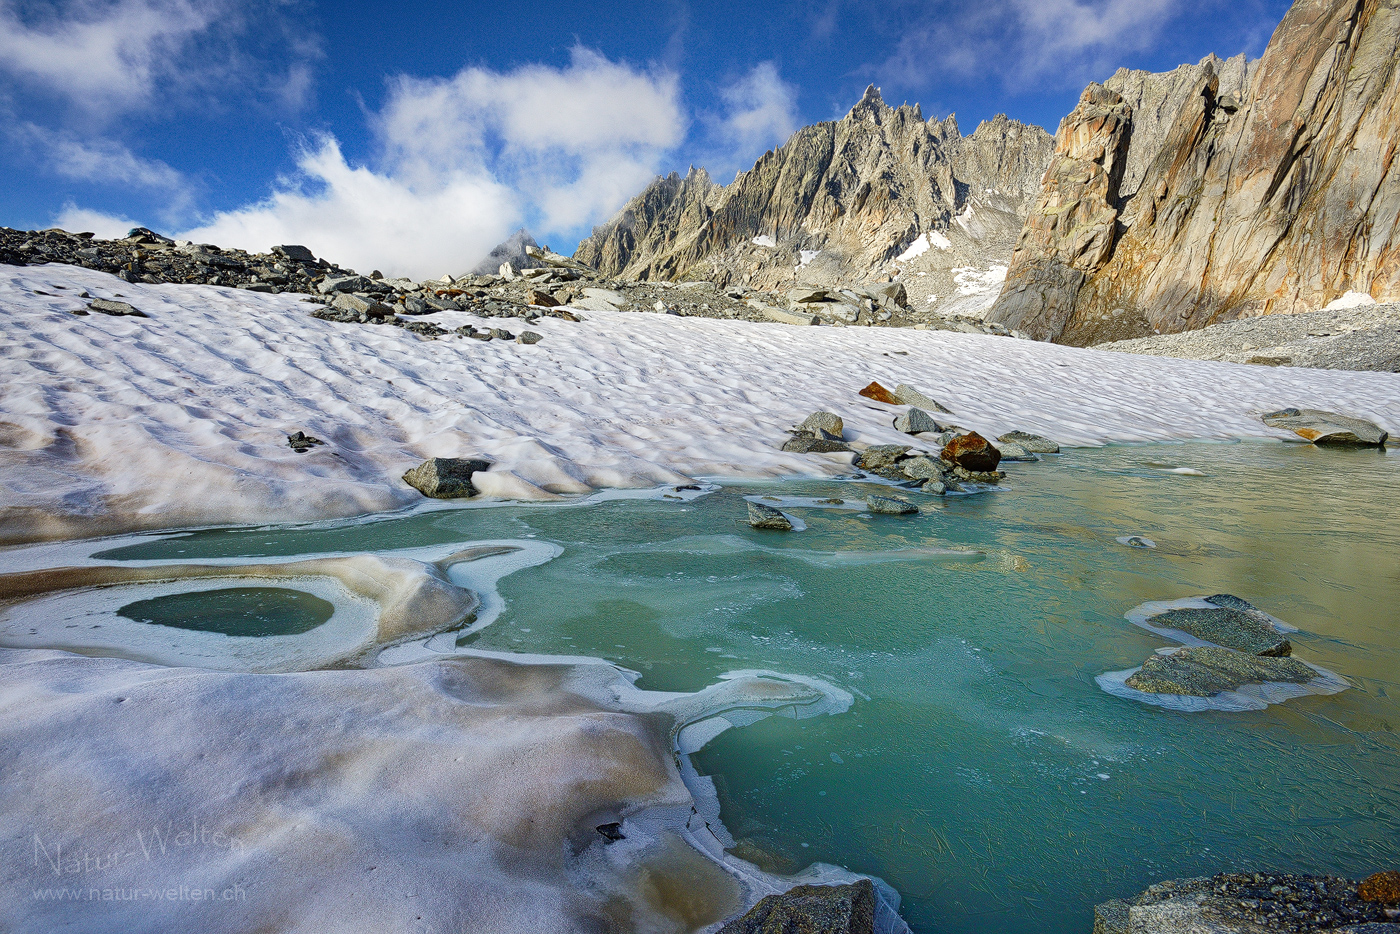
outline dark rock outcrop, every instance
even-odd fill
[[[474,472],[485,472],[490,466],[490,462],[482,459],[447,458],[432,458],[403,474],[403,480],[428,497],[445,499],[471,497],[477,492],[470,480]]]
[[[1400,300],[1400,172],[1393,168],[1400,138],[1400,14],[1390,0],[1296,0],[1275,32],[1262,58],[1255,64],[1213,59],[1160,76],[1121,72],[1105,89],[1093,85],[1059,131],[1055,163],[1013,255],[1005,285],[988,319],[1039,337],[1079,345],[1189,330],[1248,316],[1315,311],[1349,291],[1364,292],[1380,302]]]
[[[876,897],[872,883],[867,878],[848,885],[800,885],[780,894],[766,896],[750,911],[721,928],[719,934],[873,934],[876,910]]]
[[[1212,877],[1166,881],[1152,886],[1140,895],[1129,899],[1115,899],[1095,906],[1094,934],[1264,934],[1396,934],[1400,924],[1393,923],[1381,905],[1359,898],[1357,883],[1344,878],[1283,873],[1227,873]]]
[[[775,508],[761,504],[747,502],[748,522],[751,527],[764,530],[771,530],[790,531],[794,528],[791,522],[782,512]]]

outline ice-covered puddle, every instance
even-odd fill
[[[1400,501],[1400,455],[1270,443],[1117,446],[1008,465],[1004,490],[946,499],[909,494],[924,510],[917,516],[872,516],[844,505],[862,503],[870,486],[842,480],[731,484],[690,500],[636,498],[446,510],[316,526],[217,530],[0,552],[13,573],[47,567],[153,568],[173,562],[242,567],[362,556],[434,566],[476,542],[512,549],[449,565],[442,578],[479,596],[481,605],[461,627],[399,642],[352,692],[354,716],[294,717],[309,733],[363,722],[369,707],[393,696],[393,722],[371,720],[393,746],[350,747],[325,774],[348,788],[310,827],[327,836],[335,826],[397,828],[374,784],[390,780],[396,794],[417,794],[395,757],[422,755],[434,784],[464,780],[436,762],[433,731],[398,736],[413,721],[418,661],[603,660],[640,674],[634,685],[606,664],[569,669],[577,698],[617,697],[625,710],[670,714],[695,815],[673,795],[635,813],[582,810],[589,822],[617,822],[626,838],[603,846],[590,837],[572,871],[641,906],[628,865],[727,892],[683,847],[789,874],[822,864],[881,877],[903,896],[902,912],[915,931],[1083,932],[1092,926],[1091,905],[1162,879],[1257,867],[1358,876],[1400,861],[1400,746],[1392,725],[1400,721],[1400,530],[1390,505]],[[1188,642],[1140,610],[1219,607],[1201,597],[1237,594],[1279,625],[1296,658],[1336,676],[1345,691],[1289,697],[1259,709],[1183,711],[1127,701],[1100,688],[1097,678]],[[759,532],[746,525],[746,497],[771,503],[805,522],[801,532]],[[259,777],[279,788],[299,787],[312,767],[289,739],[292,765]],[[199,697],[207,703],[263,698],[239,680]],[[552,665],[508,690],[546,698]],[[670,914],[672,930],[699,927],[706,916]],[[446,911],[439,890],[424,888],[423,907]],[[436,864],[423,868],[436,884],[451,875]],[[479,730],[443,733],[474,744]],[[89,760],[65,759],[66,775]],[[590,731],[609,721],[590,712]]]

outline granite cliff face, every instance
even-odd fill
[[[924,121],[918,105],[889,108],[873,86],[844,119],[805,127],[725,187],[715,183],[702,169],[658,179],[577,247],[576,258],[612,277],[648,280],[700,279],[761,289],[882,281],[902,270],[912,300],[925,306],[959,299],[957,275],[1007,262],[1017,232],[1037,193],[1053,140],[1044,130],[998,116],[963,138],[954,119]],[[985,307],[997,290],[980,282]]]
[[[1020,236],[1003,290],[988,318],[1041,339],[1082,345],[1160,333],[1176,333],[1242,317],[1314,311],[1352,290],[1383,302],[1400,300],[1400,168],[1394,160],[1400,140],[1400,78],[1396,75],[1400,28],[1400,5],[1394,0],[1296,0],[1258,63],[1213,58],[1160,75],[1121,71],[1103,86],[1090,85],[1077,108],[1061,124],[1043,188]]]

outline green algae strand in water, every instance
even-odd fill
[[[240,637],[255,637],[303,634],[325,623],[334,613],[333,604],[310,593],[285,588],[263,587],[245,587],[177,593],[131,603],[118,609],[118,615],[133,621]]]

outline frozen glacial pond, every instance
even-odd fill
[[[303,555],[448,551],[455,542],[539,542],[508,568],[465,630],[428,639],[426,650],[472,649],[602,657],[642,673],[639,688],[697,692],[730,671],[769,670],[826,681],[855,697],[845,713],[799,720],[774,717],[720,733],[692,755],[698,770],[713,778],[735,853],[774,872],[793,872],[817,860],[882,877],[904,896],[903,913],[916,932],[1084,932],[1094,903],[1169,878],[1253,867],[1361,876],[1400,860],[1400,455],[1279,443],[1119,446],[1010,465],[1005,491],[943,499],[913,496],[926,510],[917,517],[874,516],[819,500],[862,500],[870,485],[837,481],[736,484],[696,497],[449,509],[326,526],[203,531],[98,550],[102,564],[180,560],[244,562]],[[1124,618],[1135,606],[1220,593],[1236,594],[1289,626],[1293,656],[1334,673],[1349,686],[1337,694],[1294,697],[1259,710],[1185,712],[1106,694],[1096,676],[1137,666],[1173,641]],[[745,524],[745,497],[769,498],[806,522],[802,532],[756,532]],[[288,626],[306,617],[306,607],[291,607]]]

